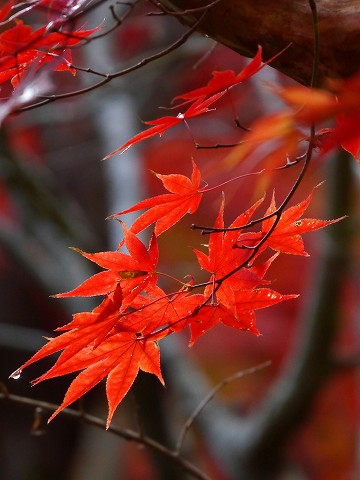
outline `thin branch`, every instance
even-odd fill
[[[310,86],[315,88],[318,84],[319,71],[320,59],[320,46],[319,27],[316,0],[308,0],[311,9],[312,15],[314,35],[314,44],[313,61],[313,65]]]
[[[244,143],[242,142],[241,142],[230,144],[222,144],[218,143],[213,145],[201,145],[196,142],[195,143],[195,149],[199,150],[202,149],[213,149],[232,148],[240,145]]]
[[[216,285],[214,293],[219,289],[222,283],[247,265],[257,254],[259,250],[273,233],[280,220],[283,211],[299,187],[306,173],[313,155],[315,135],[315,126],[313,123],[310,128],[309,143],[305,156],[303,168],[284,200],[276,210],[262,219],[275,217],[274,221],[268,231],[256,245],[251,247],[243,246],[243,248],[246,248],[252,251],[249,257],[241,264],[216,281]],[[313,20],[314,32],[314,55],[312,73],[311,87],[315,86],[318,78],[319,62],[319,29],[316,5],[315,0],[309,0],[309,4],[311,8]],[[246,228],[252,224],[250,221],[247,225],[241,228]],[[207,233],[212,233],[211,228],[210,228]],[[257,224],[260,220],[255,220]]]
[[[312,158],[315,141],[315,126],[313,123],[310,128],[309,143],[302,170],[284,200],[274,213],[276,215],[273,223],[261,240],[253,247],[251,247],[252,251],[249,257],[240,265],[216,281],[215,294],[223,282],[239,271],[255,258],[260,248],[268,239],[271,236],[279,222],[283,211],[299,187],[306,173]],[[309,0],[312,9],[314,29],[315,32],[314,37],[314,56],[312,74],[312,78],[314,82],[317,79],[319,66],[319,55],[318,51],[319,43],[319,38],[317,16],[316,5],[314,0]]]
[[[267,458],[269,469],[279,465],[283,451],[290,438],[307,415],[316,394],[324,382],[334,370],[332,346],[338,329],[342,286],[348,272],[349,258],[351,247],[351,232],[345,221],[333,228],[328,234],[330,236],[322,247],[320,263],[316,269],[317,276],[309,288],[312,292],[312,298],[302,315],[300,325],[301,331],[296,335],[297,343],[282,373],[253,420],[253,429],[244,452],[242,466],[245,472],[259,470],[259,476],[250,476],[255,480],[262,478],[257,458]],[[349,207],[351,194],[351,180],[349,164],[343,154],[342,158],[338,158],[329,182],[333,184],[327,203],[330,209],[329,215],[335,216]]]
[[[311,129],[309,146],[307,152],[305,161],[302,169],[298,177],[294,183],[293,186],[282,203],[276,210],[274,222],[266,233],[263,237],[255,246],[251,248],[251,253],[249,257],[241,264],[216,281],[217,285],[215,290],[218,290],[223,282],[229,278],[243,268],[250,262],[254,259],[262,245],[264,245],[267,240],[271,236],[280,220],[283,211],[299,187],[304,177],[310,163],[312,157],[313,151],[313,140],[315,137],[315,129],[313,125]]]
[[[121,26],[123,22],[127,19],[133,11],[136,5],[141,0],[136,0],[133,2],[120,2],[120,4],[129,8],[122,16],[118,16],[115,10],[115,5],[109,5],[109,10],[114,21],[114,24],[105,31],[96,35],[92,35],[91,37],[84,39],[80,45],[75,45],[72,49],[78,48],[93,42],[94,41],[107,36]],[[119,2],[115,3],[119,4]]]
[[[151,16],[165,15],[178,16],[182,16],[197,13],[201,13],[208,10],[212,7],[224,0],[215,0],[204,6],[191,8],[180,11],[176,11],[167,9],[162,5],[159,2],[153,1],[150,2],[153,4],[161,10],[161,12],[151,12],[146,15]]]
[[[180,454],[181,449],[186,435],[194,422],[209,402],[214,398],[217,393],[227,385],[246,376],[251,375],[258,372],[263,369],[271,365],[271,361],[267,361],[255,366],[238,372],[224,379],[217,384],[208,394],[189,417],[185,423],[180,433],[177,443],[175,451]]]
[[[203,20],[205,17],[206,11],[180,38],[168,47],[150,56],[143,59],[136,64],[115,73],[109,74],[98,72],[89,68],[84,69],[69,63],[69,67],[81,71],[85,71],[105,78],[97,83],[87,87],[74,91],[62,94],[53,95],[39,98],[44,98],[44,100],[38,102],[21,108],[17,111],[21,112],[33,109],[55,101],[73,97],[87,93],[105,85],[114,79],[126,75],[135,71],[154,61],[155,61],[167,55],[184,44],[193,33]]]
[[[123,429],[114,425],[110,425],[108,429],[109,432],[128,441],[136,442],[137,444],[145,446],[161,454],[170,459],[194,478],[201,480],[210,480],[208,476],[189,461],[179,456],[178,452],[172,450],[154,440],[150,437],[144,436],[142,432],[139,433],[129,429]],[[11,394],[3,387],[0,392],[0,400],[4,400],[34,408],[41,408],[42,410],[52,412],[56,410],[59,406],[51,403],[17,395]],[[75,409],[66,408],[60,413],[66,416],[96,427],[101,428],[102,430],[106,429],[106,422],[98,417],[89,414]]]
[[[358,351],[351,355],[345,356],[338,356],[332,359],[332,368],[336,374],[336,372],[341,372],[345,370],[356,368],[360,367],[360,351]]]

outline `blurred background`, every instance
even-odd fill
[[[28,369],[17,381],[7,377],[44,344],[55,328],[69,322],[73,313],[94,308],[94,299],[53,299],[48,296],[71,289],[97,270],[68,246],[91,252],[115,249],[122,239],[119,224],[104,218],[129,207],[141,199],[163,193],[159,180],[150,172],[191,174],[191,159],[195,160],[210,187],[230,177],[262,169],[260,159],[238,165],[231,173],[216,167],[229,153],[229,149],[196,149],[184,124],[102,163],[101,159],[144,128],[141,122],[171,113],[157,108],[170,106],[172,97],[207,83],[213,70],[232,69],[238,73],[249,61],[207,38],[194,35],[184,46],[130,74],[113,80],[102,88],[12,116],[2,123],[0,149],[0,330],[1,380],[3,391],[59,405],[71,380],[70,376],[53,380],[32,388],[29,383],[53,364],[48,358]],[[359,331],[358,166],[337,155],[319,164],[314,162],[294,201],[302,201],[322,180],[306,217],[329,218],[351,214],[344,224],[304,237],[309,257],[280,256],[269,269],[273,289],[283,293],[301,293],[299,298],[256,313],[261,337],[218,326],[199,339],[192,349],[187,348],[188,336],[163,341],[162,362],[167,388],[163,389],[151,375],[141,374],[112,421],[123,428],[142,429],[149,435],[172,448],[187,417],[212,387],[228,376],[270,359],[272,366],[227,385],[206,408],[198,424],[188,432],[182,452],[214,480],[244,479],[235,459],[247,453],[237,440],[235,427],[246,431],[252,419],[265,414],[277,395],[282,396],[293,379],[306,384],[306,377],[298,375],[298,362],[315,336],[327,339],[334,363],[317,383],[297,420],[284,425],[287,440],[281,443],[282,480],[349,480],[359,478],[359,395],[357,365],[359,358]],[[148,480],[189,478],[171,462],[110,433],[61,414],[47,426],[48,411],[3,399],[0,404],[0,437],[1,479],[8,480],[111,480]],[[185,30],[176,19],[165,16],[147,16],[149,4],[139,5],[115,32],[73,52],[75,65],[103,72],[117,72],[164,48],[179,38]],[[191,133],[200,145],[236,143],[242,135],[234,120],[234,109],[245,127],[262,114],[273,112],[281,106],[267,86],[275,83],[290,84],[289,80],[267,66],[258,75],[230,92],[215,111],[190,122]],[[205,278],[194,262],[193,248],[207,242],[190,224],[213,225],[221,200],[220,190],[209,193],[196,215],[187,217],[160,238],[160,270],[179,278],[192,274],[198,283]],[[227,224],[266,192],[268,201],[274,188],[280,202],[300,172],[298,167],[238,180],[224,186]],[[52,75],[52,90],[58,93],[81,89],[97,79],[80,71],[74,78],[66,71]],[[105,419],[107,406],[103,382],[86,395],[79,408]],[[327,245],[339,255],[329,276],[337,279],[336,294],[320,282]],[[316,308],[330,307],[335,319],[322,320],[315,330],[307,323]],[[104,17],[111,24],[107,3],[87,16],[90,28],[99,25]],[[316,347],[307,366],[309,378],[323,360],[322,346]],[[268,462],[266,447],[258,450],[258,463]],[[135,218],[128,214],[124,220],[129,226]],[[313,306],[320,298],[325,307]],[[141,239],[147,241],[150,232],[145,232]],[[41,21],[33,12],[32,22]],[[270,440],[268,454],[275,448]],[[0,92],[4,99],[9,91]]]

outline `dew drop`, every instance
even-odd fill
[[[21,369],[18,369],[12,373],[9,377],[10,378],[16,380],[18,380],[20,378],[22,371]]]
[[[297,220],[295,223],[296,226],[301,226],[302,224],[302,220]]]
[[[277,298],[276,294],[272,293],[269,293],[267,294],[268,298],[276,300],[275,299]]]

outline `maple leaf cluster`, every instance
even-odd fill
[[[312,194],[303,202],[284,211],[274,229],[272,214],[277,209],[273,198],[259,232],[242,232],[264,200],[259,200],[224,229],[224,200],[214,224],[214,230],[205,251],[194,249],[195,256],[201,269],[209,272],[209,279],[204,285],[178,280],[182,288],[169,294],[159,287],[158,280],[164,274],[157,270],[159,256],[157,237],[175,224],[186,214],[196,212],[203,197],[210,189],[200,188],[201,174],[194,161],[191,179],[181,174],[157,175],[169,193],[147,199],[122,212],[116,213],[116,217],[141,209],[147,209],[129,229],[121,222],[124,234],[123,245],[129,252],[115,251],[88,253],[78,250],[81,255],[104,269],[70,291],[55,296],[61,298],[76,296],[103,296],[101,303],[91,312],[76,313],[69,324],[59,328],[60,335],[52,339],[15,372],[13,377],[32,363],[52,354],[62,351],[53,367],[37,379],[33,383],[82,370],[70,385],[62,404],[51,418],[106,377],[106,391],[109,404],[108,427],[117,406],[129,390],[139,370],[155,374],[163,384],[160,366],[159,341],[169,335],[190,328],[190,346],[203,334],[219,323],[258,335],[255,311],[298,296],[283,295],[268,287],[269,281],[264,279],[266,272],[280,252],[306,256],[301,234],[324,227],[339,220],[300,219],[310,202]],[[155,227],[148,248],[138,238],[136,234],[154,223]],[[268,247],[277,253],[264,261],[258,258]],[[272,234],[261,244],[272,227]],[[252,249],[256,245],[262,246],[256,250]]]
[[[303,86],[291,86],[276,89],[276,94],[284,100],[288,107],[283,111],[257,121],[247,129],[248,133],[239,139],[241,144],[224,163],[230,166],[240,162],[265,142],[278,140],[280,144],[269,156],[269,164],[272,165],[285,156],[295,155],[299,142],[309,140],[303,131],[303,127],[335,119],[336,123],[335,128],[320,128],[317,132],[314,144],[323,154],[340,145],[359,161],[360,143],[359,121],[360,117],[360,74],[351,79],[339,81],[332,81],[324,88],[311,88]],[[86,29],[76,21],[79,11],[87,4],[87,0],[35,0],[31,2],[8,0],[0,9],[0,24],[6,27],[0,35],[0,84],[10,81],[15,89],[19,87],[24,76],[29,73],[33,76],[46,66],[50,71],[67,71],[75,75],[76,71],[72,63],[72,48],[80,45],[101,28]],[[133,137],[105,157],[106,159],[156,135],[162,136],[166,131],[183,122],[188,127],[189,120],[215,110],[214,106],[225,94],[238,85],[247,81],[284,52],[290,45],[265,62],[262,58],[262,48],[259,44],[255,57],[238,74],[231,70],[214,71],[211,78],[206,85],[176,96],[173,100],[178,108],[190,104],[186,110],[175,115],[169,115],[153,120],[144,122],[149,128]],[[22,16],[36,9],[45,9],[48,13],[47,24],[35,29],[23,23]],[[22,106],[20,102],[16,102],[5,114],[11,113]]]
[[[105,160],[118,153],[123,153],[131,147],[140,142],[156,135],[161,135],[171,128],[190,119],[206,113],[213,110],[208,108],[223,97],[232,88],[249,79],[273,60],[282,52],[265,62],[262,61],[262,47],[259,45],[257,54],[246,67],[237,74],[232,70],[220,71],[214,71],[212,77],[206,86],[180,95],[174,98],[173,102],[179,99],[186,100],[178,105],[178,107],[191,103],[186,111],[175,116],[167,116],[151,121],[143,122],[147,125],[153,125],[152,127],[136,135],[105,157]]]
[[[239,146],[233,150],[223,163],[227,166],[233,166],[252,154],[260,146],[269,141],[278,141],[275,147],[268,155],[268,164],[272,166],[287,157],[295,156],[300,142],[309,140],[309,136],[304,133],[304,128],[324,122],[335,120],[335,128],[319,128],[313,140],[313,147],[320,149],[322,155],[340,146],[350,153],[356,161],[360,161],[360,75],[355,75],[352,79],[329,81],[327,88],[312,88],[304,86],[289,86],[275,89],[275,93],[284,101],[288,108],[255,121],[240,140]],[[162,135],[169,129],[183,122],[188,126],[188,120],[216,109],[208,108],[218,101],[234,87],[249,79],[276,58],[282,51],[264,63],[262,59],[262,47],[259,45],[257,54],[244,69],[237,74],[233,70],[215,71],[206,86],[176,96],[172,101],[185,100],[178,107],[191,103],[187,110],[174,116],[167,116],[143,123],[153,126],[136,135],[105,157],[107,159],[118,153],[123,153],[137,143],[157,135]]]
[[[96,32],[99,28],[86,30],[82,27],[74,28],[71,18],[83,2],[76,0],[69,1],[63,0],[37,0],[28,4],[9,0],[0,10],[0,22],[9,27],[0,34],[0,84],[11,81],[13,87],[17,87],[22,78],[31,71],[33,75],[46,65],[53,71],[70,71],[74,76],[76,72],[72,65],[72,58],[71,49]],[[35,8],[43,8],[47,7],[50,14],[49,22],[41,27],[34,29],[19,18]]]
[[[115,410],[130,388],[140,370],[154,374],[164,384],[160,366],[159,341],[171,334],[189,330],[191,346],[201,336],[219,323],[258,335],[255,311],[298,297],[293,294],[284,295],[270,288],[266,273],[280,253],[307,256],[301,235],[319,229],[339,221],[302,218],[310,203],[313,194],[297,205],[285,208],[292,195],[278,207],[273,196],[265,213],[254,219],[255,214],[264,202],[264,197],[224,227],[224,198],[213,226],[208,230],[208,242],[203,249],[194,248],[194,256],[200,269],[208,272],[208,279],[203,283],[173,279],[177,286],[170,294],[159,287],[159,279],[170,276],[158,270],[159,254],[157,239],[186,215],[196,213],[206,193],[217,187],[202,187],[201,172],[193,160],[191,177],[179,174],[157,175],[167,193],[146,199],[111,216],[118,219],[132,212],[143,211],[129,228],[120,220],[124,237],[117,250],[93,253],[76,251],[103,269],[69,292],[58,294],[56,298],[100,296],[102,300],[93,311],[76,313],[70,323],[58,329],[59,335],[53,338],[12,375],[16,379],[22,370],[33,363],[55,353],[60,354],[54,365],[32,383],[71,373],[79,372],[71,384],[60,407],[54,412],[53,417],[105,378],[109,410],[107,422],[108,427]],[[284,159],[295,152],[300,141],[306,141],[325,152],[341,144],[355,156],[359,153],[360,83],[359,77],[348,81],[335,83],[327,90],[302,87],[285,87],[276,92],[288,106],[283,112],[255,121],[241,139],[241,143],[224,162],[232,165],[252,153],[267,140],[279,140],[272,157]],[[75,29],[68,20],[82,3],[77,0],[39,0],[14,11],[15,2],[9,1],[0,10],[0,20],[12,26],[0,34],[0,84],[10,80],[16,90],[24,75],[32,69],[36,72],[45,64],[51,64],[53,69],[74,72],[71,62],[71,49],[97,30]],[[169,129],[214,110],[214,105],[235,87],[249,79],[275,58],[263,62],[261,45],[256,55],[237,75],[233,70],[215,71],[207,85],[174,97],[178,109],[186,105],[185,112],[146,122],[149,128],[133,137],[106,157],[123,152],[142,141],[164,133]],[[48,25],[35,30],[18,18],[27,10],[51,5],[55,16]],[[310,138],[304,135],[303,128],[336,117],[337,125]],[[153,228],[148,247],[136,236],[147,228]]]

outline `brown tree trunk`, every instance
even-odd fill
[[[254,57],[258,44],[262,45],[265,59],[274,55],[291,43],[290,48],[271,64],[287,75],[304,84],[310,84],[314,38],[312,15],[309,0],[222,0],[210,8],[197,31],[209,36],[245,56]],[[319,21],[320,49],[319,83],[324,84],[327,78],[345,78],[360,70],[360,0],[316,0]],[[211,0],[160,0],[160,4],[168,10],[180,12],[205,6],[211,3]],[[200,10],[178,16],[182,22],[191,26],[201,14]]]

